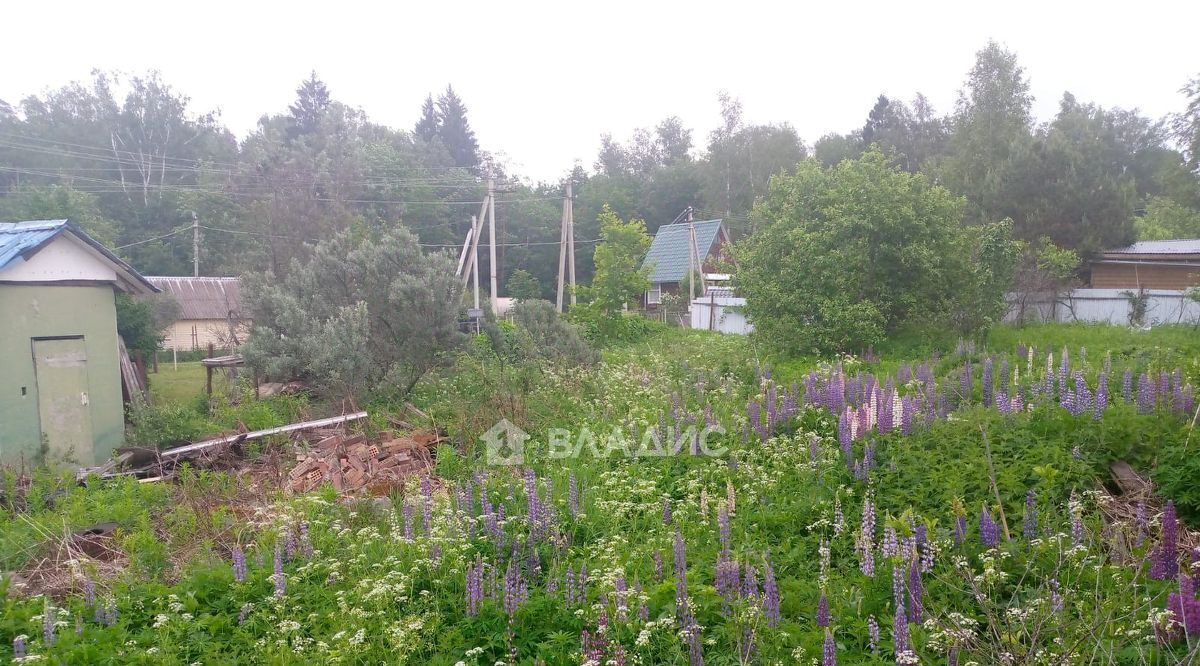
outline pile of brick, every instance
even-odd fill
[[[429,432],[420,431],[407,435],[386,435],[377,442],[370,442],[363,434],[328,434],[314,443],[310,451],[297,453],[298,464],[289,473],[286,488],[295,493],[309,492],[328,482],[339,492],[350,493],[370,487],[386,487],[398,484],[408,476],[429,474],[433,463],[431,450],[440,440],[439,436]]]

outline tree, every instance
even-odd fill
[[[659,123],[655,130],[656,134],[656,145],[660,163],[667,166],[690,159],[690,151],[692,147],[692,130],[683,126],[682,121],[678,116],[670,116]]]
[[[945,322],[949,318],[955,291],[973,268],[962,251],[966,244],[960,223],[963,201],[920,175],[900,171],[874,148],[855,160],[846,160],[827,170],[811,159],[798,165],[795,174],[774,177],[767,197],[756,207],[756,214],[766,225],[736,246],[736,287],[747,299],[747,311],[760,337],[793,351],[850,351],[880,342],[885,335],[913,322]]]
[[[1073,287],[1076,281],[1076,272],[1080,263],[1080,256],[1072,250],[1058,247],[1047,237],[1043,236],[1033,241],[1021,241],[1020,254],[1014,275],[1013,292],[1015,297],[1014,314],[1017,322],[1023,322],[1030,318],[1030,308],[1034,306],[1034,312],[1039,316],[1044,313],[1037,305],[1048,303],[1055,308],[1062,293]]]
[[[1144,214],[1135,220],[1136,235],[1139,240],[1161,240],[1195,238],[1200,238],[1200,210],[1184,206],[1166,197],[1156,196],[1150,198],[1146,204]]]
[[[608,133],[603,133],[601,137],[601,146],[594,167],[596,171],[608,176],[616,176],[623,175],[627,170],[628,159],[622,146]]]
[[[1185,111],[1172,117],[1172,129],[1179,143],[1183,146],[1187,164],[1192,170],[1200,171],[1200,76],[1190,80],[1180,91],[1189,99]]]
[[[1029,91],[1029,83],[1014,54],[993,41],[976,54],[976,61],[959,96],[950,148],[944,171],[945,182],[952,191],[966,196],[969,203],[967,212],[969,221],[983,222],[1012,217],[1020,230],[1022,221],[1019,212],[1013,208],[1016,199],[1007,188],[1017,170],[1013,159],[1031,144],[1032,108],[1033,98]]]
[[[446,91],[438,98],[439,135],[455,166],[470,169],[477,169],[480,165],[479,147],[474,133],[467,118],[467,108],[451,86],[447,86]]]
[[[440,125],[437,108],[433,99],[432,95],[428,95],[422,105],[421,116],[414,129],[414,132],[417,137],[427,142],[434,140],[439,135]]]
[[[310,73],[310,77],[302,82],[296,90],[297,100],[288,108],[291,115],[291,125],[289,129],[289,135],[294,138],[315,132],[321,123],[322,118],[332,102],[330,94],[325,83],[318,79],[315,70]]]
[[[508,294],[519,301],[534,300],[542,298],[542,290],[540,282],[534,275],[524,269],[516,269],[509,277],[506,283]]]
[[[95,195],[62,185],[50,185],[25,188],[0,199],[0,219],[11,220],[67,219],[97,241],[112,248],[116,243],[118,231],[117,223],[105,217],[100,209],[98,200]]]
[[[645,221],[638,219],[623,221],[606,204],[599,216],[601,241],[594,250],[594,261],[595,271],[591,284],[583,289],[583,293],[590,299],[589,305],[604,316],[618,315],[627,305],[636,304],[640,298],[650,287],[649,277],[650,268],[641,266],[652,239],[646,231]]]
[[[442,362],[444,353],[455,346],[461,338],[457,326],[462,284],[454,274],[454,259],[444,253],[422,254],[416,237],[397,226],[373,235],[350,229],[316,244],[308,261],[294,260],[286,276],[258,273],[244,276],[242,291],[254,328],[243,350],[248,364],[266,376],[279,379],[301,378],[310,381],[319,392],[330,398],[360,397],[371,391],[408,392],[427,371]]]

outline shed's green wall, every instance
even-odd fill
[[[83,335],[86,345],[89,399],[93,431],[93,450],[77,452],[75,461],[44,461],[49,463],[69,462],[91,465],[107,459],[114,448],[122,444],[124,436],[123,402],[119,367],[114,290],[111,286],[48,286],[0,284],[0,462],[16,463],[23,453],[27,463],[42,462],[37,390],[31,338]]]

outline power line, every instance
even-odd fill
[[[114,249],[118,250],[143,244],[165,239],[173,236],[185,231],[192,229],[192,225],[186,225],[188,226],[181,227],[161,236],[142,240],[124,245],[118,246]]]

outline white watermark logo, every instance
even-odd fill
[[[481,436],[486,446],[486,461],[488,465],[506,466],[521,465],[525,460],[525,442],[529,439],[529,435],[506,419],[502,419]]]
[[[546,451],[548,459],[578,458],[586,454],[598,458],[608,458],[614,456],[631,458],[666,457],[681,455],[722,457],[728,453],[728,447],[713,439],[713,435],[724,435],[727,431],[718,424],[709,424],[702,428],[691,425],[681,428],[670,426],[665,428],[647,427],[638,434],[617,426],[608,431],[593,431],[586,427],[576,431],[563,428],[549,429]],[[502,419],[481,437],[486,445],[486,458],[489,465],[523,465],[526,458],[525,444],[531,437],[506,419]]]

